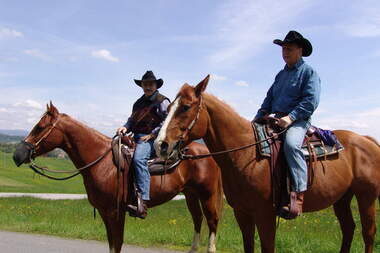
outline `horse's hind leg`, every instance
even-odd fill
[[[99,210],[99,212],[102,218],[106,228],[108,241],[109,243],[109,247],[110,253],[120,253],[122,248],[124,234],[125,214],[122,210],[117,219],[116,210],[111,210],[103,211]]]
[[[352,211],[350,205],[351,201],[353,197],[353,192],[349,191],[338,201],[334,204],[334,211],[339,221],[342,234],[343,237],[341,247],[340,253],[349,253],[351,245],[353,238],[355,227],[355,223],[352,215]]]
[[[196,195],[196,194],[189,191],[184,191],[183,193],[185,194],[187,206],[191,214],[194,226],[194,234],[193,239],[192,246],[189,252],[190,253],[197,252],[198,248],[199,248],[200,238],[201,227],[203,218],[203,215],[200,204],[199,199]]]
[[[242,233],[244,248],[244,252],[247,253],[253,253],[254,251],[254,238],[255,228],[254,217],[250,214],[249,214],[237,209],[234,209],[234,214],[237,221],[240,229]]]
[[[218,210],[220,207],[220,203],[218,203],[218,195],[215,193],[210,195],[210,197],[206,199],[202,199],[202,196],[201,199],[202,209],[205,216],[207,220],[209,231],[209,240],[207,252],[210,253],[215,253],[216,251],[216,247],[215,243],[216,237],[216,233],[219,220],[219,214],[220,210]]]
[[[362,225],[362,235],[365,245],[365,253],[373,253],[374,242],[376,231],[376,223],[375,219],[376,215],[376,204],[377,196],[371,196],[367,194],[362,194],[355,196],[357,197],[361,221]]]

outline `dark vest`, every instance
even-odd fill
[[[154,101],[148,98],[147,99],[144,95],[137,100],[133,106],[132,115],[133,123],[131,131],[134,133],[140,133],[149,134],[165,119],[157,113],[160,105],[165,99],[169,100],[168,98],[157,92],[158,93],[154,95],[155,97]]]

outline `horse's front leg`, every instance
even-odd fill
[[[116,209],[110,209],[108,210],[99,210],[99,212],[102,218],[106,228],[107,236],[109,244],[109,252],[112,253],[120,253],[122,248],[124,233],[125,216],[125,212],[121,211],[120,210],[119,217],[117,217],[117,213]]]
[[[234,209],[234,214],[242,234],[244,247],[244,252],[247,253],[253,253],[254,251],[254,241],[255,225],[255,221],[253,215],[242,210],[238,209]]]
[[[261,207],[259,208],[258,208],[255,214],[255,217],[256,225],[259,235],[261,243],[261,252],[264,253],[274,253],[275,251],[275,245],[276,223],[276,217],[275,212],[270,202],[269,204],[265,205],[257,205]]]

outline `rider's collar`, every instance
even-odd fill
[[[158,90],[156,90],[151,96],[147,97],[144,95],[144,99],[147,100],[154,101],[156,98],[158,94]]]
[[[298,69],[304,62],[303,58],[301,57],[297,62],[296,64],[291,67],[290,67],[286,64],[284,68],[285,70],[289,70]]]

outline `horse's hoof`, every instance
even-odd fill
[[[189,252],[188,250],[188,253],[194,253],[198,252],[198,248],[191,248]]]
[[[209,248],[207,251],[207,253],[216,253],[216,249],[214,246],[213,248]]]

